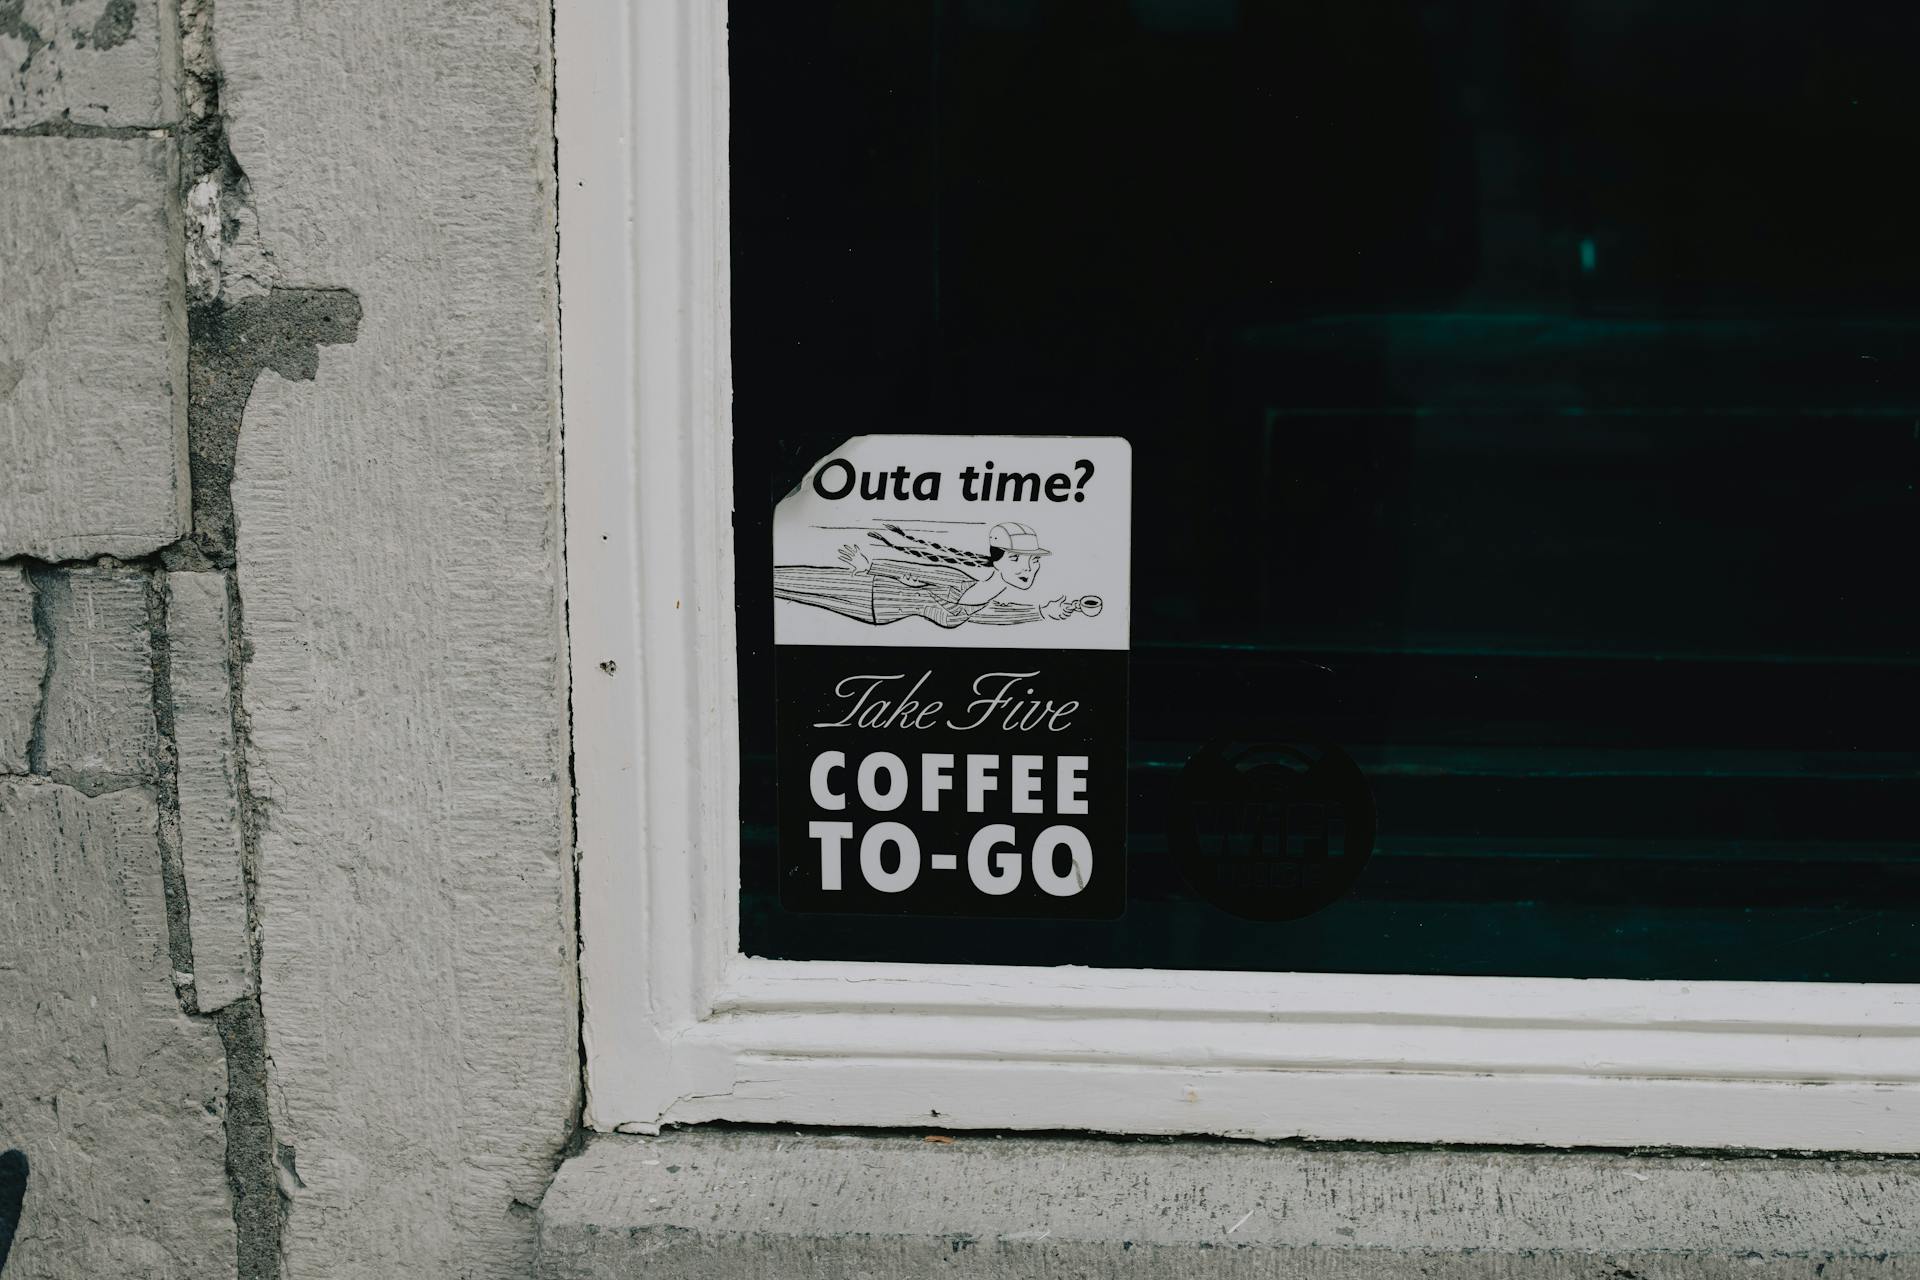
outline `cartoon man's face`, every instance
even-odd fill
[[[1012,586],[1022,589],[1030,588],[1038,576],[1042,557],[1032,553],[1010,552],[998,559],[996,567],[1001,577]]]

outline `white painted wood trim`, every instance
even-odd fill
[[[733,665],[725,222],[725,55],[723,6],[679,0],[571,0],[556,10],[560,214],[567,539],[585,1032],[590,1122],[602,1127],[661,1110],[650,1101],[672,1090],[670,1040],[707,1013],[707,995],[735,947],[737,760]]]
[[[1395,1141],[1920,1151],[1920,987],[1226,973],[770,962],[737,954],[738,759],[730,508],[725,8],[721,0],[559,0],[556,27],[567,525],[589,1125],[604,1130],[710,1120],[1093,1130]]]

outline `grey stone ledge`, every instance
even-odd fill
[[[116,569],[78,568],[46,576],[40,584],[41,606],[53,639],[41,725],[45,771],[88,791],[113,790],[126,779],[150,777],[154,770],[158,739],[153,700],[153,664],[148,574]]]
[[[0,778],[0,1145],[27,1152],[32,1168],[23,1212],[4,1274],[10,1280],[86,1277],[168,1277],[233,1280],[235,1247],[224,1125],[227,1074],[221,1039],[211,1020],[189,1018],[179,1007],[170,973],[155,794],[145,787],[94,797],[46,779]]]
[[[1313,1280],[1488,1276],[1660,1280],[1664,1278],[1920,1276],[1920,1162],[1901,1158],[1727,1157],[1543,1151],[1309,1149],[1211,1141],[1139,1141],[954,1133],[950,1145],[903,1134],[685,1129],[654,1138],[600,1137],[564,1164],[539,1209],[539,1276],[551,1280],[644,1276],[651,1280],[903,1280],[910,1277],[1309,1277]]]
[[[179,108],[174,83],[179,61],[175,6],[152,0],[17,0],[0,6],[10,20],[0,27],[0,126],[19,128],[48,123],[111,127],[154,126],[178,120]]]
[[[167,617],[182,868],[191,907],[190,925],[198,1011],[212,1013],[253,992],[229,658],[230,628],[226,575],[222,573],[174,573],[167,575]]]
[[[0,774],[27,773],[33,728],[39,712],[46,670],[46,648],[34,623],[35,592],[22,566],[0,564]]]
[[[143,556],[178,539],[188,529],[189,501],[186,424],[186,319],[175,141],[164,138],[83,138],[0,135],[0,559],[22,555],[50,561]]]

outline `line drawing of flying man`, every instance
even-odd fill
[[[858,546],[847,543],[838,550],[839,566],[785,565],[774,568],[774,598],[825,609],[868,625],[887,625],[909,618],[922,618],[947,630],[969,623],[1005,625],[1064,619],[1079,613],[1095,617],[1104,607],[1099,596],[1058,597],[1039,605],[1000,599],[1009,588],[1031,589],[1050,550],[1040,546],[1036,532],[1024,523],[1005,521],[990,528],[986,554],[956,548],[909,533],[892,523],[867,532],[867,537],[908,559],[874,559]]]

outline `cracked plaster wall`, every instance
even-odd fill
[[[579,1103],[558,502],[557,357],[548,8],[519,0],[343,0],[325,7],[214,0],[0,0],[0,987],[0,1148],[24,1151],[32,1171],[5,1276],[521,1276],[530,1272],[535,1204],[576,1127]]]

